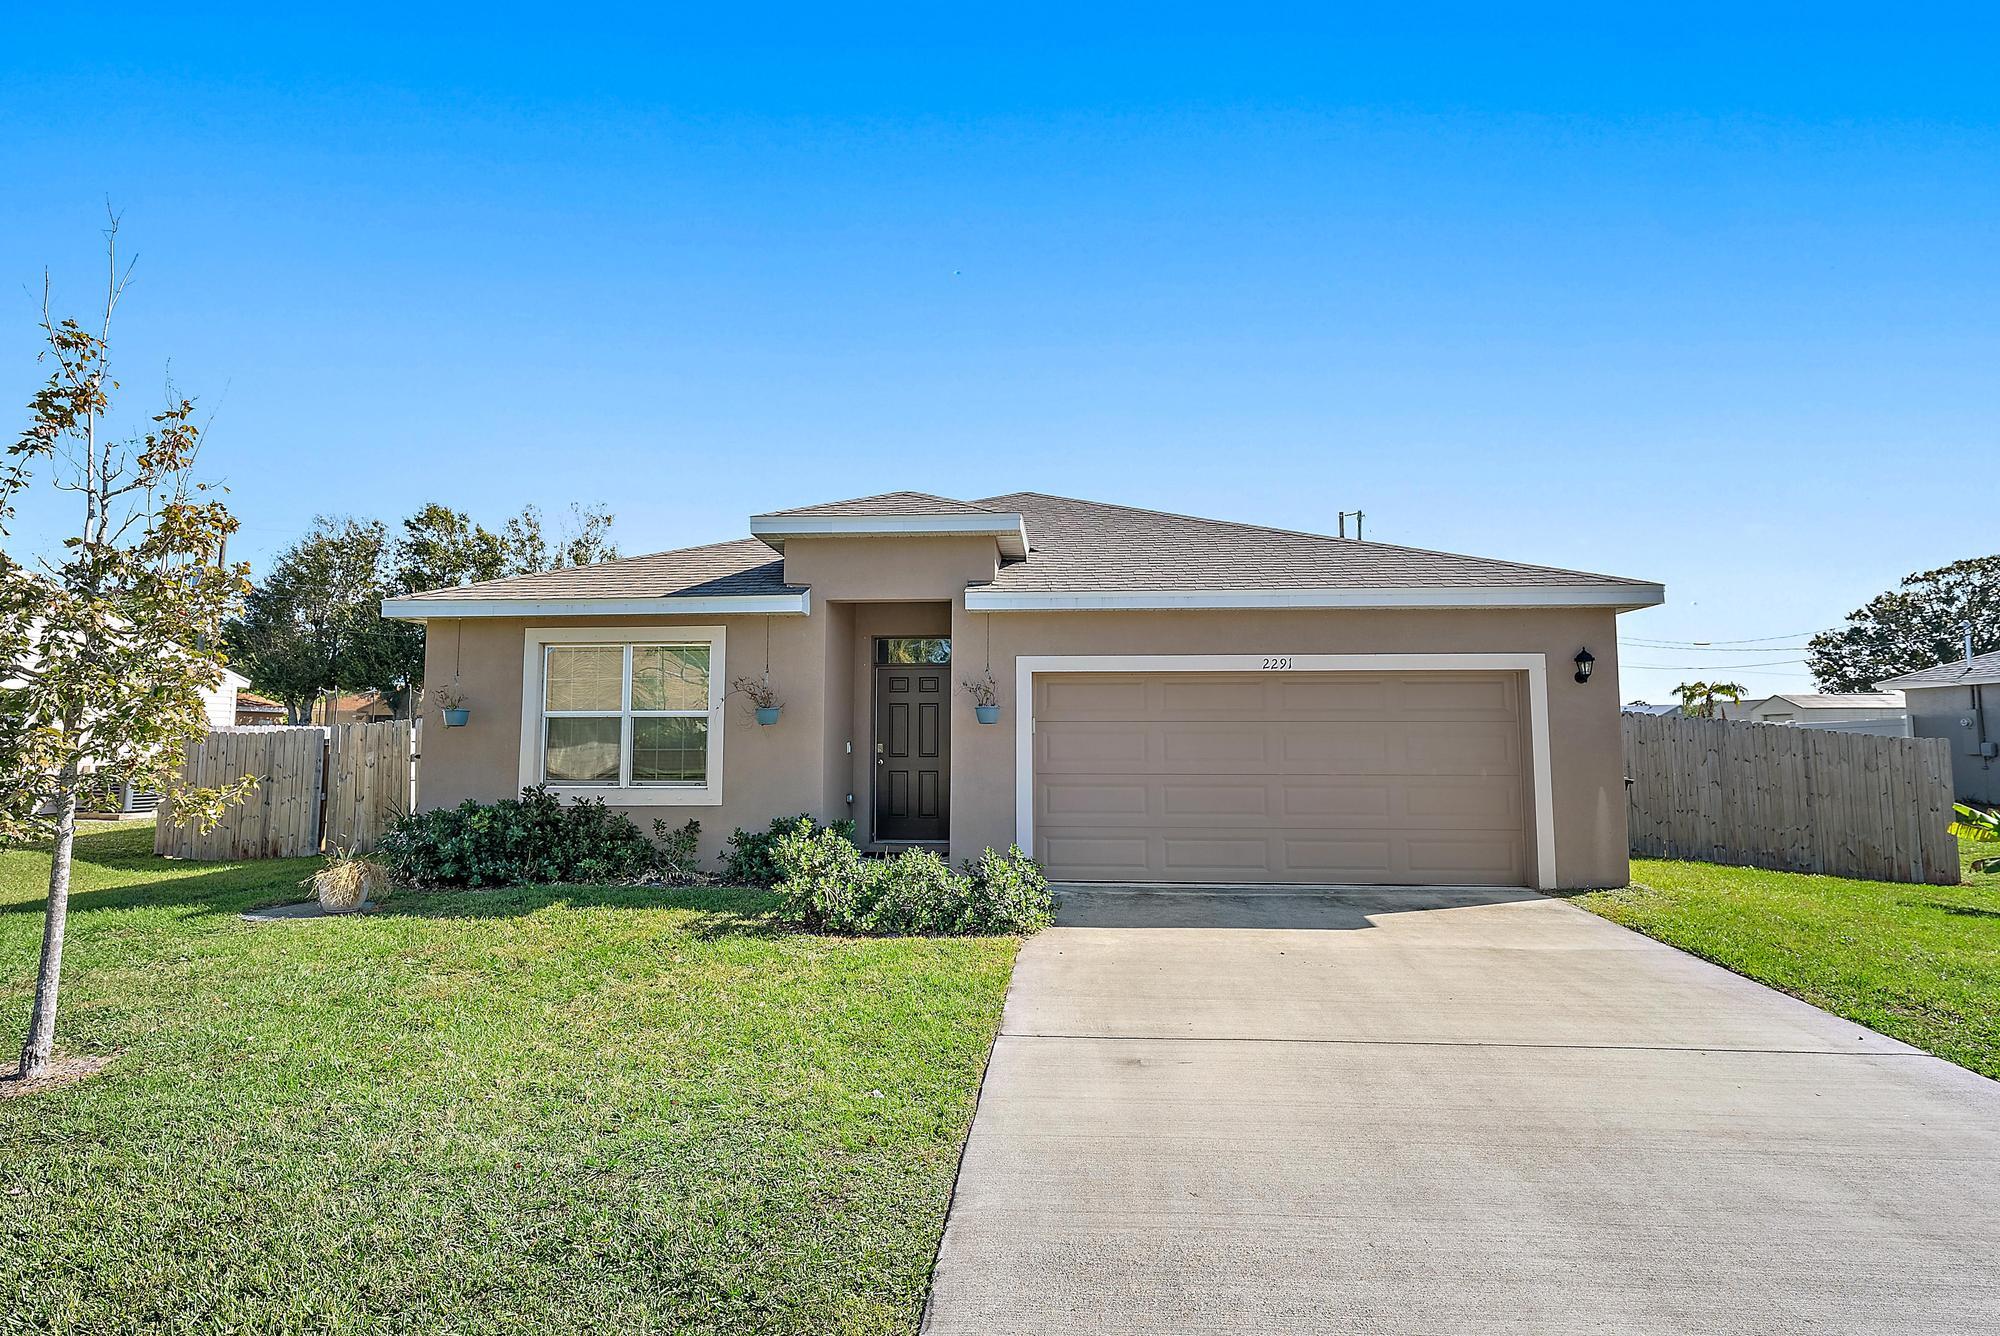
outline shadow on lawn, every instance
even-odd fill
[[[382,916],[445,919],[523,918],[550,907],[578,909],[672,910],[689,911],[697,917],[685,930],[697,938],[710,939],[731,936],[776,937],[798,930],[779,916],[780,898],[766,891],[733,887],[670,887],[583,885],[554,885],[450,890],[396,889],[374,913]]]

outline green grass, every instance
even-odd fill
[[[1630,887],[1578,895],[1573,902],[1595,913],[1983,1074],[2000,1079],[2000,873],[1966,873],[1964,885],[1948,887],[1862,881],[1690,862],[1634,860]],[[1960,844],[1964,860],[2000,855],[2000,845]]]
[[[842,1332],[913,1331],[1016,946],[1012,938],[843,940],[792,932],[773,922],[771,897],[748,891],[573,888],[396,895],[378,914],[260,925],[240,921],[239,910],[298,897],[310,861],[175,865],[150,856],[150,830],[125,827],[81,836],[58,1044],[73,1052],[116,1051],[106,1072],[61,1090],[0,1102],[0,1331]],[[0,1044],[23,1033],[42,918],[46,853],[0,854]]]

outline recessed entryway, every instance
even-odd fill
[[[876,637],[873,643],[874,719],[873,839],[878,842],[937,842],[949,839],[951,640],[945,637]]]

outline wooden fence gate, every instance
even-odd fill
[[[410,720],[320,727],[245,728],[213,731],[186,751],[181,776],[190,784],[209,787],[252,775],[258,782],[248,798],[226,810],[222,822],[204,833],[174,821],[169,800],[162,800],[157,813],[155,851],[162,855],[199,861],[308,856],[324,851],[368,852],[396,816],[414,809],[416,773],[416,731]]]
[[[1956,839],[1948,833],[1953,792],[1949,744],[1941,739],[1887,737],[1732,721],[1627,715],[1622,717],[1631,852],[1634,856],[1686,859],[1877,880],[1955,884],[1961,879]]]

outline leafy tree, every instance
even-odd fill
[[[545,537],[542,513],[537,505],[529,504],[520,515],[507,521],[504,531],[509,558],[509,575],[589,565],[617,559],[620,554],[610,535],[614,514],[604,505],[587,506],[572,501],[560,522],[553,545]]]
[[[242,615],[227,626],[225,635],[231,656],[256,691],[284,704],[291,723],[307,722],[314,697],[325,690],[351,690],[375,685],[395,647],[384,642],[379,614],[386,535],[380,522],[321,517],[303,539],[279,555],[263,582],[250,591]]]
[[[1697,682],[1681,684],[1674,689],[1681,698],[1683,715],[1693,718],[1713,718],[1718,716],[1719,700],[1726,699],[1732,703],[1740,702],[1746,691],[1742,685],[1731,682]]]
[[[220,500],[192,477],[200,438],[192,400],[174,396],[133,435],[114,435],[107,421],[119,383],[110,376],[110,325],[127,278],[117,267],[115,216],[106,237],[110,268],[101,316],[92,329],[52,315],[45,276],[39,359],[54,368],[29,403],[30,422],[0,464],[0,536],[10,534],[18,501],[38,487],[68,498],[81,511],[59,554],[29,565],[0,552],[0,792],[0,841],[51,840],[49,888],[36,987],[18,1074],[28,1080],[46,1073],[52,1059],[79,793],[94,775],[109,774],[167,792],[178,816],[209,825],[255,781],[202,789],[182,783],[178,765],[183,746],[207,730],[203,694],[221,680],[220,624],[244,590],[246,569],[221,564],[222,543],[237,525]]]
[[[1822,690],[1830,692],[1872,691],[1880,681],[1959,659],[1963,649],[1965,622],[1973,623],[1976,653],[2000,647],[2000,555],[1968,559],[1905,577],[1897,589],[1881,594],[1848,616],[1846,626],[1814,636],[1808,644],[1808,666]]]
[[[394,545],[392,587],[400,594],[498,579],[514,572],[507,540],[472,521],[468,515],[433,500],[402,522],[402,532]]]

